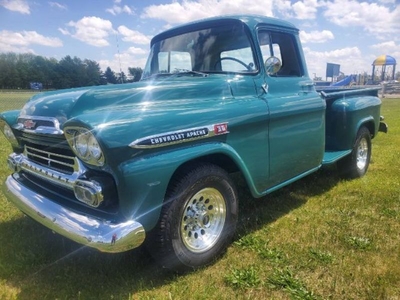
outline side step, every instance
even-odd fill
[[[350,154],[351,152],[351,150],[344,150],[342,151],[326,151],[323,158],[322,165],[327,165],[332,164],[336,162],[342,158]]]

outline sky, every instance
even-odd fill
[[[300,30],[300,35],[310,76],[325,79],[327,63],[340,64],[340,71],[347,75],[366,73],[371,74],[373,61],[380,55],[389,55],[395,58],[398,64],[397,70],[400,71],[400,0],[355,1],[349,0],[223,0],[96,0],[89,1],[80,0],[0,0],[0,52],[30,53],[59,60],[68,55],[97,61],[104,72],[108,66],[117,73],[121,70],[127,73],[127,67],[144,67],[149,51],[149,43],[152,37],[166,29],[191,21],[214,16],[236,14],[256,14],[283,19],[292,23]]]

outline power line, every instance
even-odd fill
[[[120,70],[120,75],[121,83],[123,83],[122,69],[121,65],[120,54],[119,44],[118,33],[115,34],[117,46],[118,59]]]

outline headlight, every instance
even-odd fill
[[[2,121],[0,125],[3,125],[3,126],[2,130],[4,135],[7,139],[12,145],[18,145],[18,142],[11,128],[8,124],[3,121]],[[1,129],[1,126],[0,127]]]
[[[102,152],[99,144],[96,139],[93,135],[90,135],[88,141],[88,149],[91,156],[97,160],[101,158],[102,154]]]
[[[4,134],[8,140],[14,140],[15,138],[14,134],[13,134],[12,130],[8,124],[5,124],[4,128],[3,131],[4,129]]]
[[[64,130],[68,142],[75,153],[80,159],[90,164],[101,166],[104,165],[104,157],[100,145],[93,134],[89,130],[82,128],[68,128]]]
[[[83,132],[77,131],[74,136],[74,145],[77,152],[80,157],[86,157],[88,153],[88,144],[89,136],[88,132]]]

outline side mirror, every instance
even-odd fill
[[[264,65],[265,67],[265,69],[268,75],[275,75],[281,69],[282,65],[282,64],[279,58],[273,56],[271,57],[270,57],[266,60]]]

